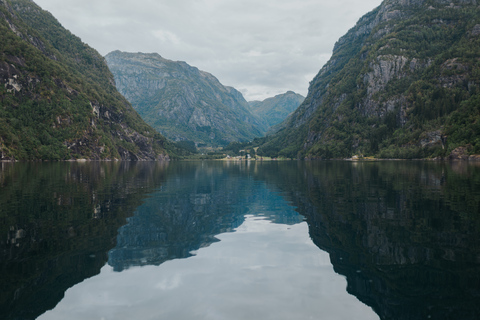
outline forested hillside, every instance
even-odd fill
[[[116,90],[112,76],[102,56],[68,31],[64,29],[54,17],[29,0],[0,0],[0,160],[64,160],[81,158],[92,159],[121,159],[130,160],[163,159],[168,157],[169,144],[164,137],[157,133],[143,121],[131,106]]]
[[[312,81],[305,101],[277,134],[266,139],[259,150],[259,154],[303,158],[342,158],[356,156],[374,156],[384,158],[432,158],[439,157],[466,158],[470,155],[480,153],[480,9],[475,0],[446,1],[438,0],[385,0],[380,6],[360,19],[356,26],[336,43],[331,58]]]

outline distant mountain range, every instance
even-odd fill
[[[276,96],[271,98],[266,99],[262,101],[253,101],[249,102],[249,104],[253,114],[266,121],[269,127],[275,126],[285,120],[289,114],[296,110],[301,104],[304,101],[305,97],[292,91],[287,92]]]
[[[305,101],[279,129],[278,133],[265,140],[257,152],[264,155],[300,158],[346,158],[354,156],[373,156],[383,158],[472,158],[471,154],[480,154],[480,8],[475,0],[454,1],[432,0],[385,0],[381,5],[361,18],[357,24],[335,44],[331,58],[312,81]]]
[[[60,24],[51,14],[43,10],[31,0],[9,0],[0,2],[0,160],[34,160],[105,159],[141,160],[167,159],[171,154],[172,146],[165,138],[144,122],[124,97],[119,94],[114,85],[114,80],[102,56],[64,28]]]
[[[106,61],[115,78],[117,89],[129,100],[145,121],[167,137],[175,141],[190,140],[199,145],[214,146],[223,146],[235,141],[248,141],[261,136],[266,132],[268,125],[252,113],[242,94],[233,88],[224,86],[212,75],[189,65],[184,62],[173,61],[163,58],[159,54],[131,53],[116,51],[106,54]]]

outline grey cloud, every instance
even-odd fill
[[[156,52],[168,59],[184,61],[214,75],[225,85],[233,86],[243,92],[248,100],[261,99],[290,90],[306,95],[309,82],[330,56],[335,41],[353,26],[360,17],[380,4],[380,0],[357,1],[353,0],[264,0],[260,2],[256,0],[163,0],[159,1],[149,0],[124,1],[116,0],[36,0],[37,4],[49,11],[68,29],[104,55],[113,50],[137,52]]]

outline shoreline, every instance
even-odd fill
[[[480,155],[472,155],[468,156],[464,156],[451,158],[450,157],[444,158],[424,158],[412,159],[390,158],[375,158],[371,157],[359,158],[351,157],[353,158],[335,158],[331,159],[311,158],[298,159],[284,158],[272,158],[266,157],[261,159],[249,158],[251,159],[237,158],[205,159],[186,158],[184,159],[163,159],[133,160],[111,159],[84,159],[86,158],[79,159],[57,160],[44,160],[40,159],[34,160],[9,160],[1,159],[0,163],[28,163],[57,162],[83,163],[90,162],[160,162],[183,161],[213,161],[236,162],[265,162],[288,161],[335,161],[358,162],[396,161],[419,161],[442,162],[480,162]]]

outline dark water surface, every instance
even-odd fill
[[[0,319],[378,319],[480,319],[480,167],[463,163],[446,164],[425,162],[291,162],[245,163],[207,162],[124,163],[0,163]]]

